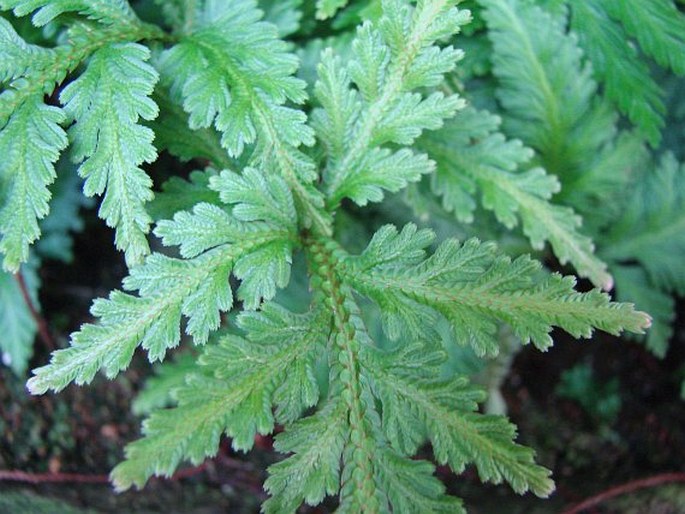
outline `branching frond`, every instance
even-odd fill
[[[319,69],[319,81],[316,86],[316,95],[324,108],[314,113],[313,122],[317,133],[326,146],[328,157],[324,178],[328,206],[334,208],[346,197],[360,205],[383,199],[383,190],[396,192],[434,170],[429,160],[406,149],[394,152],[382,146],[388,144],[409,145],[425,130],[434,130],[442,126],[444,119],[451,116],[465,104],[457,95],[445,96],[441,91],[425,96],[411,91],[419,88],[436,86],[441,82],[444,74],[452,70],[462,54],[450,46],[442,49],[435,45],[436,41],[456,33],[471,18],[468,11],[459,10],[447,1],[419,2],[414,10],[399,1],[390,1],[385,4],[384,15],[376,27],[367,22],[360,28],[353,46],[353,58],[346,70],[330,50],[324,52]]]
[[[499,81],[498,96],[505,110],[504,124],[507,133],[521,139],[526,144],[539,151],[546,170],[558,176],[563,184],[568,176],[585,171],[585,160],[592,157],[614,134],[615,114],[596,97],[597,85],[592,79],[592,68],[581,61],[582,53],[575,35],[565,32],[565,19],[551,15],[532,3],[520,0],[480,0],[486,8],[483,15],[489,29],[488,35],[493,44],[493,73]]]
[[[586,52],[595,73],[605,84],[606,95],[618,105],[622,112],[628,115],[631,121],[637,125],[653,145],[657,145],[661,138],[661,131],[665,124],[664,120],[665,108],[662,91],[651,76],[649,67],[630,43],[627,35],[621,25],[611,19],[607,11],[611,3],[603,0],[588,0],[581,2],[574,2],[570,5],[572,10],[571,27],[578,35],[580,44]],[[629,3],[643,4],[639,1]],[[634,12],[632,4],[629,11]]]
[[[606,0],[606,10],[615,18],[621,22],[629,34],[637,39],[642,50],[655,59],[657,63],[665,67],[669,67],[679,75],[685,75],[685,15],[677,9],[672,0],[652,0],[648,2],[615,0]]]
[[[261,198],[226,198],[240,212],[249,212],[254,221],[244,221],[218,206],[200,203],[190,212],[177,213],[173,220],[160,222],[156,232],[166,245],[179,245],[181,253],[187,259],[177,259],[158,254],[151,255],[143,265],[134,268],[124,282],[124,290],[139,292],[139,296],[116,291],[106,300],[100,299],[93,304],[92,314],[101,320],[97,325],[86,324],[73,335],[70,348],[55,352],[50,364],[36,370],[28,386],[34,392],[64,389],[71,381],[80,384],[90,382],[99,369],[104,369],[111,378],[128,365],[137,346],[147,349],[151,361],[163,359],[168,348],[179,345],[181,317],[189,318],[185,330],[197,344],[205,344],[211,332],[219,327],[221,313],[230,310],[233,304],[233,295],[227,278],[232,271],[243,282],[236,293],[247,309],[256,309],[263,299],[272,299],[278,287],[285,287],[289,281],[291,256],[294,239],[291,224],[279,225],[271,219],[269,211],[259,214]],[[292,207],[292,198],[286,195],[272,198],[273,206],[284,211]],[[233,173],[225,171],[222,176],[224,181],[232,179]],[[265,197],[272,192],[266,189],[269,181],[263,177]],[[221,190],[222,184],[218,180],[216,189]]]
[[[155,161],[157,154],[152,142],[154,135],[151,130],[139,124],[140,119],[153,120],[158,114],[158,107],[150,97],[158,78],[157,72],[147,63],[150,53],[145,46],[134,44],[124,44],[105,47],[97,51],[83,74],[65,88],[60,96],[66,113],[75,123],[68,131],[73,142],[72,151],[74,161],[81,163],[79,174],[85,178],[84,193],[88,196],[104,194],[99,213],[108,225],[116,229],[116,247],[124,250],[129,266],[138,263],[149,251],[146,235],[151,221],[144,204],[153,198],[152,181],[139,165]]]
[[[61,151],[67,146],[67,136],[60,125],[66,118],[62,110],[56,107],[43,105],[42,98],[36,98],[24,103],[0,132],[0,154],[4,156],[0,162],[0,252],[4,254],[3,267],[6,271],[15,272],[19,269],[20,264],[27,261],[29,256],[29,246],[37,240],[41,234],[38,221],[48,215],[50,194],[48,187],[55,179],[55,163],[58,159]]]
[[[574,292],[575,279],[558,275],[540,276],[540,264],[527,257],[521,257],[512,262],[509,258],[498,254],[494,245],[471,240],[460,246],[454,239],[443,242],[432,256],[425,259],[420,257],[420,249],[432,240],[432,234],[417,230],[414,225],[407,225],[400,233],[393,226],[386,226],[377,232],[367,249],[360,256],[348,258],[344,263],[344,275],[356,289],[374,300],[381,308],[386,332],[393,340],[407,332],[417,339],[430,330],[438,314],[444,316],[450,323],[458,341],[472,345],[479,355],[495,355],[498,351],[496,332],[498,322],[506,322],[523,342],[532,342],[543,351],[553,345],[549,334],[555,325],[577,337],[590,337],[594,327],[617,335],[624,329],[640,333],[649,326],[649,317],[626,304],[612,304],[607,295],[595,290],[588,293]],[[399,259],[393,256],[398,253],[403,254]]]
[[[137,23],[138,19],[127,0],[0,0],[0,9],[6,10],[12,9],[16,16],[25,16],[35,11],[31,21],[37,26],[45,25],[64,13],[74,12],[108,25],[127,25]]]
[[[533,156],[533,151],[516,140],[507,140],[497,129],[500,123],[499,118],[488,113],[469,108],[438,131],[426,134],[419,142],[419,147],[425,150],[437,163],[437,169],[432,178],[432,190],[442,197],[443,205],[448,211],[454,211],[458,219],[471,223],[476,205],[473,197],[478,188],[482,193],[482,205],[493,211],[500,222],[511,229],[521,220],[523,231],[530,239],[534,248],[542,249],[546,241],[550,242],[555,254],[563,264],[570,261],[582,276],[588,277],[598,286],[611,289],[612,279],[606,270],[606,265],[594,255],[594,245],[588,237],[578,232],[582,220],[570,208],[552,203],[550,198],[561,189],[558,180],[538,168],[522,171],[517,168],[526,166]]]
[[[230,0],[226,2],[207,2],[201,18],[191,33],[164,54],[162,65],[165,73],[173,82],[173,95],[182,99],[183,107],[190,115],[190,127],[194,129],[215,126],[222,134],[222,145],[234,156],[240,155],[246,146],[253,143],[259,138],[268,140],[271,136],[264,129],[262,117],[269,116],[274,129],[295,148],[303,143],[313,144],[311,132],[305,125],[306,118],[302,112],[283,106],[286,100],[301,104],[305,99],[304,82],[292,76],[298,65],[296,57],[288,53],[285,43],[277,38],[277,31],[274,25],[260,21],[261,14],[254,1]]]
[[[394,448],[403,455],[413,455],[426,438],[430,441],[437,460],[442,464],[448,464],[455,472],[461,472],[468,463],[475,463],[482,480],[499,483],[506,479],[519,494],[531,490],[538,496],[547,497],[555,489],[548,470],[534,463],[532,450],[516,444],[512,440],[516,435],[516,429],[504,417],[484,415],[477,413],[477,403],[484,400],[484,392],[470,385],[466,378],[440,379],[440,365],[445,357],[439,352],[432,352],[421,345],[413,345],[393,354],[385,355],[377,351],[369,351],[365,366],[372,378],[372,386],[383,407],[383,429]]]
[[[29,45],[0,17],[0,246],[6,270],[16,271],[27,259],[47,213],[57,159],[70,140],[86,196],[103,195],[100,214],[113,229],[131,270],[120,289],[93,303],[92,317],[27,383],[34,395],[90,382],[101,369],[110,379],[127,367],[140,345],[151,362],[160,361],[185,337],[203,349],[188,351],[158,372],[134,407],[149,414],[140,440],[131,444],[111,476],[118,490],[143,486],[152,475],[170,476],[184,460],[196,464],[216,453],[225,435],[236,450],[250,450],[257,435],[278,432],[274,446],[286,456],[270,468],[264,513],[292,513],[336,495],[340,513],[464,513],[461,500],[447,494],[433,463],[415,456],[428,443],[435,461],[459,474],[472,464],[483,481],[509,484],[517,492],[547,497],[555,488],[548,470],[535,463],[533,451],[516,443],[516,429],[506,418],[478,413],[485,394],[463,377],[445,374],[446,352],[469,344],[478,356],[493,356],[514,337],[545,351],[556,326],[576,337],[590,337],[594,330],[643,333],[652,319],[629,304],[612,302],[602,291],[576,292],[574,278],[548,272],[526,254],[511,260],[493,244],[449,239],[436,246],[432,230],[381,224],[411,216],[376,208],[362,226],[360,209],[340,210],[379,201],[430,174],[432,190],[460,221],[473,222],[478,202],[508,229],[519,224],[535,250],[549,243],[557,258],[607,290],[613,282],[574,212],[590,213],[641,168],[647,148],[638,131],[619,133],[611,100],[655,143],[662,127],[661,93],[625,36],[635,37],[645,53],[680,72],[680,17],[661,0],[627,11],[615,0],[574,5],[564,0],[542,3],[525,0],[377,0],[349,3],[344,0],[182,0],[141,2],[135,6],[165,27],[143,23],[125,0],[0,0],[0,6],[55,28],[54,49]],[[596,232],[606,231],[602,256],[616,266],[620,296],[660,310],[651,347],[662,354],[673,301],[665,292],[685,293],[685,276],[678,260],[684,249],[682,167],[671,156],[615,221],[618,208],[591,217]],[[477,53],[466,71],[455,68],[463,53],[450,43],[472,16],[457,4],[474,6],[477,25],[466,34]],[[305,48],[307,85],[299,76],[295,47],[304,37],[334,35]],[[156,199],[145,166],[156,160],[163,151],[162,184]],[[17,291],[11,275],[0,274],[0,304]],[[580,47],[584,45],[609,98],[604,102]],[[340,242],[362,247],[372,227],[379,227],[363,252],[353,256]],[[28,355],[2,343],[19,371]],[[442,215],[432,199],[425,222],[440,226]],[[461,91],[502,118],[464,104]],[[154,219],[158,251],[149,256],[148,235]],[[337,18],[316,26],[299,11],[325,19],[346,8]],[[3,332],[27,338],[0,314]],[[295,298],[309,309],[299,314],[285,308]],[[518,256],[530,249],[524,238],[516,238]],[[25,309],[14,316],[32,330]],[[354,35],[349,26],[364,19]]]
[[[135,484],[141,487],[152,474],[171,475],[182,459],[197,463],[216,453],[220,436],[225,432],[233,438],[233,447],[243,450],[251,449],[256,433],[267,434],[272,431],[276,419],[282,422],[297,419],[307,407],[314,405],[318,401],[319,392],[312,368],[326,337],[321,332],[321,324],[317,322],[316,313],[296,315],[274,304],[269,304],[259,313],[243,314],[237,323],[246,333],[246,338],[235,336],[224,337],[217,346],[210,346],[201,358],[198,370],[177,393],[179,406],[172,409],[157,411],[144,425],[145,437],[127,448],[127,459],[111,473],[117,489],[125,489]],[[272,405],[276,406],[276,413],[272,413]]]

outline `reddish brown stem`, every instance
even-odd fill
[[[31,473],[20,471],[4,470],[0,470],[0,481],[11,481],[35,484],[36,485],[46,483],[79,483],[102,484],[108,484],[110,480],[108,475],[90,475],[74,473]],[[183,469],[174,474],[170,480],[179,480],[189,478],[198,474],[205,470],[206,464],[192,468]]]
[[[67,473],[30,473],[19,471],[14,471],[0,470],[0,481],[9,481],[29,483],[33,484],[52,483],[86,483],[101,484],[108,483],[109,479],[108,475],[87,475]]]
[[[37,326],[40,337],[45,345],[50,351],[55,350],[57,346],[49,331],[47,323],[44,318],[36,308],[31,298],[23,275],[20,271],[14,275],[18,283],[24,300]]]
[[[605,501],[615,497],[642,489],[653,487],[668,483],[677,482],[685,482],[685,473],[666,473],[647,478],[632,481],[609,489],[587,499],[573,507],[566,510],[561,514],[580,514],[584,511]]]

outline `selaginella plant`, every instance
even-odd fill
[[[225,433],[236,450],[250,450],[257,434],[270,434],[281,425],[274,447],[286,457],[269,468],[263,512],[293,512],[304,502],[315,506],[328,495],[338,496],[340,512],[462,512],[461,500],[446,494],[429,461],[414,457],[429,442],[435,461],[459,473],[474,464],[481,479],[545,497],[555,489],[548,470],[534,462],[534,451],[515,443],[516,429],[505,417],[479,413],[484,391],[444,369],[452,345],[470,346],[479,357],[498,355],[500,326],[543,351],[550,347],[553,326],[579,337],[589,337],[595,328],[616,334],[624,330],[642,334],[651,318],[625,303],[613,303],[603,291],[576,292],[574,278],[548,272],[527,254],[510,259],[493,244],[473,238],[436,242],[435,231],[412,224],[378,226],[361,252],[350,251],[353,239],[373,226],[350,218],[410,186],[407,203],[417,209],[426,183],[465,222],[475,217],[474,186],[482,187],[484,204],[508,228],[519,223],[535,249],[549,243],[558,259],[606,290],[613,281],[570,206],[551,202],[561,183],[541,167],[580,165],[574,152],[596,134],[576,129],[587,116],[599,132],[616,120],[603,103],[575,112],[594,95],[588,70],[571,79],[568,107],[550,114],[545,103],[555,97],[519,88],[516,75],[535,71],[535,55],[517,18],[558,20],[527,1],[485,0],[475,6],[492,28],[495,74],[502,79],[501,103],[511,111],[505,126],[532,148],[498,133],[500,119],[465,103],[457,77],[463,53],[450,44],[473,16],[450,0],[357,2],[340,22],[341,35],[326,44],[302,44],[301,54],[317,63],[314,85],[297,77],[298,61],[293,46],[280,38],[297,30],[299,1],[258,3],[252,0],[177,0],[159,3],[162,13],[150,13],[150,1],[132,8],[125,0],[0,0],[0,7],[57,33],[52,48],[26,43],[7,20],[0,18],[0,78],[7,86],[0,96],[0,247],[5,271],[16,272],[40,235],[39,221],[47,215],[56,161],[69,145],[87,196],[102,196],[99,214],[111,228],[131,270],[122,289],[93,303],[94,324],[86,324],[27,383],[34,395],[90,382],[101,369],[110,379],[126,368],[140,345],[154,363],[186,339],[203,348],[196,360],[186,354],[165,379],[175,406],[155,409],[143,426],[144,438],[127,446],[126,460],[111,472],[117,490],[144,485],[151,475],[171,475],[183,460],[198,463],[215,454]],[[156,161],[160,148],[201,168],[186,177],[172,177],[153,201],[152,180],[142,166]],[[571,69],[580,62],[573,37],[552,38],[561,25],[542,22],[532,42],[549,37]],[[332,17],[347,1],[318,1],[318,18]],[[176,250],[151,253],[148,236],[152,226],[162,245]],[[343,26],[359,17],[366,18],[353,33]],[[658,119],[643,125],[652,138]],[[298,309],[294,297],[306,298],[306,308]],[[563,2],[548,2],[550,9],[564,10]],[[529,70],[517,59],[531,59]]]

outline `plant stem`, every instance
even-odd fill
[[[648,488],[674,482],[685,482],[685,473],[666,473],[650,477],[632,481],[609,489],[585,500],[579,504],[562,512],[562,514],[580,514],[584,511],[605,501],[618,496],[636,491],[640,489]]]
[[[36,308],[32,300],[23,275],[20,271],[14,275],[22,294],[22,296],[29,310],[31,315],[35,322],[41,339],[46,347],[51,351],[57,349],[57,346],[49,331],[48,325],[45,319]]]

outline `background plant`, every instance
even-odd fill
[[[473,462],[483,479],[545,496],[553,489],[547,471],[533,462],[533,452],[514,443],[515,428],[504,418],[476,412],[484,393],[454,373],[454,347],[466,344],[478,356],[496,356],[502,322],[522,341],[549,348],[552,325],[586,338],[595,327],[617,334],[622,328],[641,333],[650,319],[600,292],[575,293],[575,280],[547,272],[527,256],[512,258],[470,236],[497,240],[513,256],[549,247],[560,261],[605,290],[618,283],[618,293],[646,308],[659,304],[649,347],[665,353],[672,301],[667,293],[682,290],[677,256],[682,248],[682,169],[673,155],[664,155],[658,172],[649,170],[664,124],[662,92],[622,30],[660,64],[683,72],[672,51],[682,47],[682,17],[668,1],[626,12],[619,2],[576,4],[498,0],[476,2],[417,1],[355,2],[326,24],[314,24],[310,4],[298,15],[299,2],[261,2],[266,20],[253,1],[164,2],[161,19],[149,3],[56,1],[0,1],[2,8],[51,28],[50,46],[31,45],[7,22],[1,23],[2,78],[7,86],[0,96],[0,146],[3,150],[0,226],[5,269],[12,273],[24,262],[46,216],[57,159],[69,144],[87,196],[102,195],[99,214],[114,230],[131,271],[120,290],[92,305],[99,324],[87,324],[28,383],[34,394],[89,382],[101,368],[111,377],[127,367],[136,348],[142,345],[152,361],[160,360],[186,336],[205,348],[194,364],[188,355],[166,369],[138,404],[140,411],[176,404],[150,414],[143,439],[129,446],[126,460],[112,474],[119,489],[143,484],[151,474],[170,474],[183,459],[198,462],[215,453],[222,432],[230,436],[236,449],[249,450],[256,435],[284,425],[276,449],[291,455],[271,468],[265,511],[293,511],[304,501],[315,505],[327,495],[339,495],[341,510],[456,511],[459,501],[444,494],[429,462],[409,459],[426,440],[432,443],[435,459],[458,472]],[[170,177],[153,201],[152,180],[143,167],[154,162],[164,149],[197,170],[186,177]],[[331,18],[346,2],[317,2],[317,18]],[[630,186],[637,191],[625,210],[606,205]],[[148,232],[152,226],[164,246],[179,249],[150,254]],[[636,109],[623,93],[646,83]],[[298,79],[294,49],[280,38],[291,36],[304,63]],[[230,310],[229,333],[209,339]],[[621,111],[638,129],[618,130]],[[435,245],[435,233],[463,236]],[[455,38],[467,57],[448,43],[464,27],[468,34]],[[525,239],[507,232],[520,223]],[[592,30],[596,19],[611,30]],[[611,51],[619,58],[596,63]],[[590,235],[603,243],[596,253]],[[235,296],[228,277],[237,278]],[[409,218],[435,229],[418,228]],[[334,34],[322,42],[314,34]],[[627,71],[611,66],[625,61]]]

